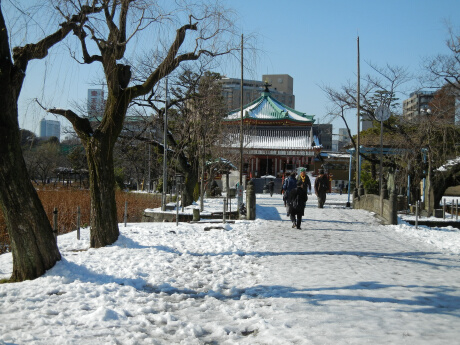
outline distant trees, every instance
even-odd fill
[[[451,33],[448,45],[452,54],[448,56],[437,56],[426,64],[430,79],[430,85],[436,82],[440,86],[429,106],[429,110],[410,121],[400,116],[392,116],[389,120],[384,122],[384,133],[383,140],[385,146],[402,149],[401,155],[385,156],[384,165],[399,170],[399,186],[407,186],[407,176],[411,175],[411,189],[414,193],[419,188],[421,179],[426,178],[425,201],[425,208],[429,214],[437,207],[446,189],[450,186],[460,183],[460,163],[451,163],[444,167],[447,161],[458,156],[460,152],[457,144],[460,139],[460,130],[455,124],[456,104],[455,100],[460,94],[460,37]],[[401,68],[388,67],[384,69],[373,68],[377,77],[365,77],[361,95],[361,112],[375,120],[374,113],[378,105],[383,104],[391,107],[393,115],[398,115],[398,111],[394,107],[397,103],[396,93],[401,85],[410,80],[410,76]],[[356,109],[356,85],[350,84],[339,90],[323,87],[332,105],[331,115],[341,117],[348,128],[345,110]],[[361,133],[361,145],[379,148],[380,123],[376,121],[374,128]],[[361,155],[367,159],[376,162],[377,157]],[[354,139],[352,144],[356,147]]]
[[[370,66],[374,74],[364,76],[360,86],[360,115],[361,119],[368,118],[376,122],[375,111],[379,105],[386,105],[391,109],[393,115],[398,115],[397,107],[397,95],[404,84],[413,79],[406,69],[402,67],[388,65],[383,68],[371,65]],[[356,144],[355,139],[351,134],[349,121],[347,117],[348,110],[353,110],[357,108],[357,83],[348,82],[338,89],[327,86],[321,86],[330,102],[330,107],[328,114],[333,118],[340,118],[346,127],[353,144],[356,150]]]
[[[219,74],[207,71],[193,70],[186,67],[180,73],[175,75],[170,82],[170,100],[168,104],[168,133],[167,137],[169,150],[168,157],[168,176],[173,179],[173,173],[182,173],[185,177],[184,205],[189,205],[195,200],[194,191],[199,180],[199,176],[206,167],[204,162],[214,157],[218,157],[220,153],[217,144],[222,134],[221,121],[226,114],[226,110],[222,94],[222,89],[218,81],[221,77]],[[150,150],[160,169],[153,172],[157,176],[161,176],[164,153],[163,146],[163,136],[154,138],[149,137],[149,131],[145,130],[139,138],[149,146],[144,150]],[[149,100],[143,100],[136,103],[153,112],[152,119],[145,124],[146,127],[154,128],[157,132],[163,132],[165,107],[158,107],[156,103]],[[121,151],[129,151],[124,147]],[[136,152],[133,147],[130,151]]]
[[[62,156],[60,153],[60,148],[59,143],[48,142],[44,142],[30,149],[24,151],[24,156],[28,170],[29,174],[33,179],[37,178],[44,184],[46,183],[48,178],[49,178],[53,175],[53,171],[61,164],[58,163],[62,162]]]
[[[216,144],[220,141],[222,134],[221,121],[226,114],[226,109],[222,94],[221,84],[218,83],[221,77],[218,73],[205,72],[200,78],[197,74],[187,72],[181,75],[186,87],[186,93],[190,95],[188,99],[181,104],[177,113],[177,117],[173,122],[176,147],[175,156],[179,163],[180,169],[186,176],[186,185],[185,200],[186,204],[190,204],[193,200],[193,192],[197,183],[200,169],[203,177],[206,168],[205,161],[219,157],[219,149]],[[203,197],[203,188],[201,191],[201,197]]]

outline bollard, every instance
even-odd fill
[[[53,211],[53,231],[56,242],[57,242],[57,237],[58,227],[57,223],[58,209],[55,207]]]
[[[77,206],[77,240],[80,240],[80,223],[81,215],[80,206]]]
[[[193,221],[196,222],[200,221],[200,209],[198,208],[194,208],[193,211]]]
[[[127,215],[128,203],[129,202],[125,201],[124,219],[124,227],[128,226],[127,225]]]
[[[224,197],[223,200],[223,222],[225,225],[226,221],[226,213],[227,201]]]
[[[415,226],[417,230],[418,228],[418,220],[419,206],[419,202],[417,199],[416,204],[416,211]]]

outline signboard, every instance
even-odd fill
[[[238,182],[236,189],[237,198],[238,202],[238,206],[240,206],[243,202],[243,197],[244,187],[241,183],[241,186]]]
[[[379,121],[384,121],[388,120],[391,114],[390,109],[386,106],[381,105],[376,109],[375,114],[375,118]]]

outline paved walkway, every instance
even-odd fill
[[[329,200],[324,209],[315,208],[317,198],[310,196],[301,230],[293,229],[278,196],[270,197],[260,196],[258,200],[258,217],[269,219],[254,226],[253,237],[257,247],[265,248],[259,253],[262,266],[270,267],[261,286],[267,296],[291,296],[293,300],[275,310],[287,310],[299,314],[298,325],[290,325],[289,329],[303,328],[305,337],[315,336],[311,343],[328,343],[327,339],[344,338],[342,343],[435,344],[446,344],[460,336],[458,326],[460,314],[460,261],[458,255],[442,253],[431,246],[402,236],[389,227],[380,225],[370,213],[337,206],[335,200]],[[272,303],[285,304],[286,300],[274,299]]]

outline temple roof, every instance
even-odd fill
[[[310,129],[296,130],[297,131],[288,132],[281,129],[266,129],[256,133],[244,134],[243,139],[243,147],[246,149],[282,150],[299,150],[310,151],[322,148],[317,137],[312,134],[311,126]],[[225,146],[235,148],[240,147],[240,134],[237,132],[232,132],[227,134]]]
[[[294,125],[311,125],[314,121],[314,115],[306,115],[306,114],[288,107],[271,96],[270,92],[266,90],[267,91],[262,92],[261,96],[252,102],[243,107],[243,112],[244,116],[242,120],[260,122],[277,122],[290,123]],[[236,121],[241,119],[241,108],[230,112],[224,121]]]

